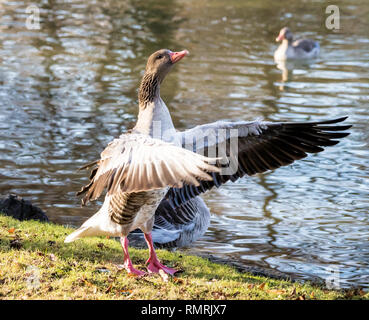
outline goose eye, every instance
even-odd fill
[[[160,55],[159,55],[155,58],[158,59],[160,59],[164,56]]]

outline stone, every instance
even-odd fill
[[[14,194],[9,194],[6,198],[0,199],[0,213],[10,216],[19,220],[38,220],[42,222],[49,222],[49,220],[45,212],[44,212],[39,208],[31,204],[31,202],[24,199]]]

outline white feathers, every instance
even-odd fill
[[[161,140],[152,138],[146,135],[138,134],[125,134],[111,142],[108,146],[101,154],[101,159],[98,163],[99,167],[92,181],[92,185],[89,191],[92,200],[99,196],[104,188],[108,187],[108,193],[111,194],[115,192],[119,189],[124,192],[136,192],[162,188],[167,187],[174,187],[181,188],[184,183],[190,184],[198,186],[200,180],[212,180],[212,177],[206,172],[219,172],[219,169],[210,163],[215,164],[217,158],[208,158],[179,147]]]

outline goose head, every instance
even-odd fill
[[[187,50],[177,52],[173,52],[167,49],[162,49],[157,51],[150,55],[147,62],[144,76],[142,78],[138,94],[139,102],[140,107],[145,108],[148,103],[153,102],[156,98],[160,96],[160,86],[165,77],[170,71],[175,63],[179,61],[189,53]]]
[[[277,38],[276,39],[277,42],[285,40],[290,41],[294,40],[293,39],[293,35],[289,28],[287,27],[285,27],[281,29]]]
[[[179,61],[189,53],[187,50],[177,52],[173,52],[167,49],[162,49],[157,51],[150,55],[148,59],[145,71],[146,74],[150,74],[159,79],[159,82],[162,82],[165,77],[169,72],[175,63]]]

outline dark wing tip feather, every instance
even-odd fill
[[[80,196],[84,194],[86,195],[81,199],[82,205],[83,206],[85,206],[92,199],[92,196],[95,190],[94,182],[94,178],[98,169],[98,167],[96,167],[91,170],[90,177],[89,176],[90,181],[87,185],[83,186],[79,191],[75,193],[76,196]],[[79,170],[87,169],[95,165],[98,165],[99,160],[92,162],[78,169]]]
[[[319,124],[332,124],[341,122],[345,121],[348,117],[349,116],[345,116],[344,117],[336,118],[336,119],[321,121],[315,123]]]
[[[243,137],[239,137],[238,146],[238,169],[236,173],[232,175],[221,175],[218,173],[212,173],[213,181],[202,181],[198,187],[192,187],[185,185],[181,188],[171,188],[167,193],[166,197],[171,205],[178,206],[187,201],[196,195],[211,189],[215,186],[218,187],[222,184],[228,181],[234,181],[246,175],[252,176],[254,174],[276,169],[290,164],[297,160],[304,158],[310,153],[318,153],[323,151],[325,147],[336,145],[340,139],[349,135],[349,132],[340,132],[350,129],[353,125],[343,125],[339,123],[344,121],[349,117],[346,116],[330,120],[309,122],[289,122],[267,123],[265,128],[261,129],[260,135],[248,135]]]
[[[96,165],[98,165],[99,161],[100,160],[96,160],[94,161],[86,164],[81,167],[78,168],[77,171],[82,171],[80,170],[88,169]]]
[[[330,131],[344,131],[349,129],[353,126],[352,125],[348,125],[342,126],[344,125],[338,126],[319,126],[321,125],[315,127],[321,130]]]
[[[345,121],[348,117],[349,116],[345,116],[343,117],[337,118],[329,120],[319,121],[313,121],[295,122],[287,122],[285,123],[289,125],[304,126],[321,125],[328,124],[332,124],[339,123]],[[283,122],[278,123],[281,124],[283,124]]]

